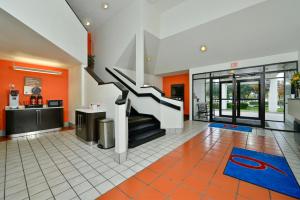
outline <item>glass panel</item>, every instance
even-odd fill
[[[285,93],[284,78],[279,78],[283,74],[279,73],[271,73],[273,74],[268,74],[268,78],[266,79],[265,88],[265,115],[266,120],[277,121],[284,121],[284,103]]]
[[[216,84],[214,81],[213,86],[213,92],[212,90],[213,98],[214,100],[218,100],[219,98],[220,87],[218,81]]]
[[[255,118],[259,118],[259,100],[241,100],[240,103],[240,117],[246,117]]]
[[[209,120],[209,112],[210,114],[209,107],[209,99],[210,93],[209,84],[209,79],[198,79],[193,81],[193,114],[194,120],[198,120],[207,121]]]
[[[293,74],[296,72],[294,71],[288,71],[290,72],[285,72],[285,82],[286,80],[285,87],[285,117],[286,123],[293,124],[294,122],[294,118],[288,114],[288,99],[291,98],[292,90],[291,84],[290,79],[291,81]]]
[[[236,75],[243,74],[247,74],[258,73],[262,73],[263,71],[263,67],[250,67],[252,68],[247,68],[235,69],[234,72]]]
[[[234,101],[230,100],[224,100],[220,101],[222,102],[221,109],[222,107],[222,115],[228,116],[232,116],[232,102]]]
[[[295,70],[297,69],[297,65],[296,62],[291,62],[287,63],[277,64],[266,66],[265,71],[268,72],[278,71],[291,70]]]
[[[229,73],[229,71],[221,71],[219,72],[215,72],[211,73],[211,77],[219,77],[231,75]]]
[[[222,93],[221,95],[222,99],[233,99],[233,90],[232,83],[222,83],[221,86],[222,86],[221,90],[222,88]]]
[[[210,77],[210,73],[206,73],[202,74],[197,74],[193,75],[193,79],[202,79],[209,78]]]
[[[219,104],[220,104],[219,100],[214,100],[213,103],[213,117],[216,116],[220,116]]]
[[[259,99],[259,83],[258,81],[254,81],[250,82],[249,81],[245,82],[240,82],[240,99]]]

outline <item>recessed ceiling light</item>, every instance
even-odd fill
[[[91,23],[88,21],[86,22],[86,26],[90,26]]]
[[[205,45],[201,45],[200,50],[202,52],[206,52],[207,50],[207,46]]]
[[[103,3],[102,5],[103,9],[108,9],[109,8],[109,4],[107,3]]]

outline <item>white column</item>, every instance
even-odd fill
[[[125,161],[126,161],[127,157],[128,141],[128,119],[126,115],[126,108],[127,104],[122,104],[124,105],[115,105],[115,119],[114,123],[115,129],[115,161],[119,163],[119,164]]]
[[[139,23],[137,28],[136,37],[136,83],[138,87],[140,87],[144,86],[144,64],[145,60],[144,55],[144,29],[143,22],[144,24],[143,9],[144,11],[143,5],[143,1],[140,1],[140,10]]]
[[[223,98],[227,98],[227,84],[222,84],[222,95],[221,93],[222,97]],[[222,110],[226,110],[227,108],[227,100],[223,100],[221,106],[222,104]]]
[[[85,65],[81,65],[81,106],[86,106],[86,97],[87,99],[86,92],[85,73],[86,73],[85,68],[86,66]]]
[[[277,79],[271,79],[270,82],[270,87],[268,100],[269,104],[269,111],[272,112],[277,112],[278,104],[278,90],[277,86],[278,82]]]

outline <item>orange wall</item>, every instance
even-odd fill
[[[179,75],[169,76],[163,77],[163,91],[164,91],[166,96],[169,97],[171,97],[171,85],[176,84],[184,84],[184,113],[185,115],[189,115],[189,78],[189,74],[183,74]]]
[[[92,41],[91,34],[92,33],[88,32],[88,55],[92,55]]]
[[[8,101],[9,88],[9,84],[14,84],[16,88],[20,93],[20,105],[23,105],[24,101],[28,102],[30,97],[24,95],[24,81],[25,77],[33,77],[40,78],[42,82],[42,93],[44,104],[47,104],[47,100],[56,99],[63,100],[64,106],[64,121],[67,122],[68,120],[68,70],[64,69],[49,67],[40,66],[31,64],[22,63],[0,60],[0,122],[0,130],[5,130],[5,106],[8,106],[9,102]],[[37,73],[18,71],[13,70],[13,64],[18,66],[34,68],[45,69],[53,70],[62,72],[62,75],[54,75]]]

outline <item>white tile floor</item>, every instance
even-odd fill
[[[88,146],[77,139],[73,131],[56,132],[26,137],[22,137],[5,142],[0,142],[0,200],[46,199],[61,199],[65,200],[72,199],[94,199],[135,174],[199,133],[207,127],[207,123],[197,122],[192,122],[186,121],[184,130],[178,131],[167,131],[166,136],[160,138],[130,150],[129,149],[128,160],[120,165],[114,162],[112,158],[113,153],[113,149],[107,150],[103,150],[93,146]],[[285,133],[260,129],[253,129],[253,134],[276,138],[299,182],[300,179],[300,146],[295,140],[297,135],[292,133]]]

